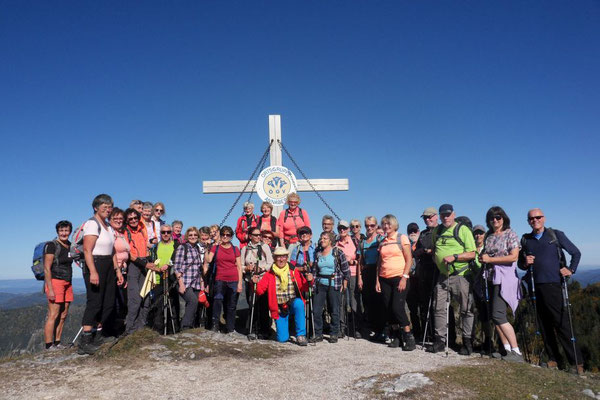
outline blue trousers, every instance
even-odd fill
[[[306,336],[305,315],[305,311],[303,301],[297,297],[291,301],[289,308],[289,314],[284,317],[280,314],[278,319],[275,320],[276,326],[276,336],[278,342],[287,342],[289,339],[289,316],[293,314],[296,328],[296,337],[301,336]]]

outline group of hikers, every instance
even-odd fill
[[[568,301],[567,279],[576,271],[581,254],[562,231],[545,227],[545,216],[539,208],[528,210],[527,221],[533,230],[519,238],[510,226],[510,218],[501,207],[490,207],[485,216],[485,226],[472,224],[467,217],[457,217],[452,204],[426,208],[421,216],[426,228],[422,230],[413,221],[402,234],[396,216],[389,214],[379,219],[368,215],[362,224],[358,219],[336,221],[329,214],[321,218],[322,233],[313,236],[309,214],[300,207],[300,197],[295,192],[287,196],[287,207],[276,217],[271,203],[263,202],[257,215],[252,202],[246,202],[235,228],[215,225],[183,229],[182,221],[164,222],[165,204],[133,200],[126,210],[115,207],[111,197],[102,193],[92,201],[93,216],[75,231],[69,220],[56,223],[57,237],[44,248],[44,277],[49,309],[44,334],[47,349],[61,348],[61,333],[74,293],[71,285],[73,260],[82,266],[87,296],[78,348],[79,354],[94,354],[100,345],[148,326],[167,333],[203,326],[216,332],[230,333],[235,331],[238,299],[243,291],[250,307],[245,321],[238,321],[238,330],[252,339],[292,341],[301,346],[326,340],[333,344],[346,335],[412,351],[419,342],[428,343],[427,351],[448,353],[454,322],[453,302],[458,305],[462,339],[458,354],[469,355],[474,351],[475,315],[482,324],[481,352],[509,361],[523,362],[523,356],[507,309],[515,313],[526,287],[535,308],[536,331],[541,333],[548,368],[557,368],[558,342],[578,374],[583,371],[583,357],[575,339]],[[521,281],[517,268],[528,271]],[[76,243],[81,244],[82,253],[78,260]],[[571,256],[568,266],[563,250]],[[240,245],[233,245],[234,234]]]

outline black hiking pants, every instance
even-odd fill
[[[83,316],[82,325],[94,326],[98,323],[106,324],[113,312],[115,302],[116,284],[116,274],[114,269],[112,256],[94,256],[94,262],[99,278],[99,285],[91,285],[89,269],[85,267],[83,275],[86,288],[86,307]]]

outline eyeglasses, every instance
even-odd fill
[[[170,234],[173,232],[171,231],[161,231],[161,234]]]
[[[250,234],[250,236],[254,236],[255,237],[260,236],[260,234]]]
[[[427,220],[432,218],[437,214],[433,214],[431,215],[424,215],[421,217],[425,220]]]
[[[528,219],[529,221],[540,220],[545,217],[543,216],[543,214],[542,216],[534,216],[528,217]]]
[[[374,224],[366,224],[365,226],[368,228],[374,228],[378,225]]]
[[[232,234],[226,233],[224,234],[222,234],[221,237],[225,238],[229,237],[230,239],[232,236]]]
[[[484,232],[479,231],[476,231],[473,233],[475,236],[480,235],[484,235]]]
[[[136,216],[134,217],[129,217],[128,216],[127,221],[135,221],[140,219]]]
[[[490,217],[490,221],[493,220],[499,221],[503,219],[503,217],[499,215],[494,215],[491,219]]]
[[[361,226],[359,225],[352,225],[352,228],[361,228]]]
[[[194,233],[189,233],[187,236],[189,237],[187,238],[192,237],[198,237],[198,234]]]
[[[163,213],[165,211],[162,209],[155,209],[155,212],[158,212]]]

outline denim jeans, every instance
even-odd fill
[[[235,328],[236,309],[238,297],[237,289],[238,285],[238,281],[230,282],[216,280],[214,284],[213,315],[212,313],[213,322],[213,326],[219,326],[220,316],[224,301],[225,304],[226,328],[227,332],[233,332]]]
[[[296,333],[296,337],[301,336],[306,336],[305,315],[304,304],[301,298],[296,297],[290,302],[288,315],[284,316],[280,314],[278,319],[275,320],[276,326],[277,342],[287,342],[289,339],[289,318],[291,314],[294,318]]]
[[[318,336],[323,334],[323,309],[326,301],[327,301],[328,309],[331,315],[331,336],[338,336],[340,325],[340,312],[341,292],[329,286],[318,283],[317,286],[315,296],[313,301],[314,309],[314,314],[315,334]]]

